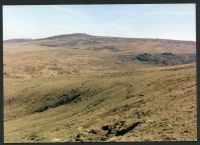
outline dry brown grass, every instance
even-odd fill
[[[192,141],[197,139],[196,94],[196,64],[187,64],[170,66],[166,66],[158,64],[146,63],[137,60],[129,61],[130,60],[121,61],[121,56],[133,54],[133,55],[146,52],[151,54],[169,52],[174,53],[195,54],[195,43],[191,42],[186,42],[159,40],[128,39],[114,38],[102,38],[96,37],[92,38],[88,37],[71,37],[70,39],[50,40],[38,40],[33,42],[17,43],[4,43],[4,114],[5,142],[55,142],[78,141],[143,141],[176,140],[188,140]],[[110,46],[114,46],[118,49],[114,51]],[[109,45],[108,49],[101,48]]]

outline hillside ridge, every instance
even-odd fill
[[[179,40],[171,39],[155,38],[145,38],[129,37],[125,37],[109,36],[102,36],[92,35],[85,33],[68,33],[70,34],[65,34],[55,35],[47,37],[41,38],[30,39],[26,38],[19,38],[4,40],[4,42],[10,42],[12,43],[34,41],[44,40],[48,40],[61,39],[71,37],[87,37],[104,38],[108,38],[125,39],[131,39],[142,40],[146,40],[163,41],[180,42],[184,42],[194,44],[192,43],[196,43],[196,41],[186,40]]]

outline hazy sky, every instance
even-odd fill
[[[55,35],[75,33],[85,33],[93,35],[102,36],[134,37],[137,38],[162,38],[167,39],[190,40],[196,40],[195,4],[150,4],[146,5],[142,4],[138,5],[62,5],[28,6],[3,6],[3,40],[17,38],[38,38],[47,37]]]

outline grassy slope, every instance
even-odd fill
[[[12,85],[12,92],[6,91],[10,97],[5,97],[5,142],[47,142],[82,141],[117,141],[162,140],[196,140],[196,86],[195,65],[184,65],[182,66],[160,67],[153,67],[142,69],[132,73],[126,74],[106,74],[108,75],[94,73],[90,74],[73,75],[73,77],[69,75],[60,75],[56,77],[36,78],[27,80],[25,79],[5,79],[5,84]],[[38,108],[45,105],[50,105],[61,99],[64,94],[73,92],[72,89],[81,96],[80,97],[64,105],[59,105],[39,113],[33,112]],[[126,122],[120,126],[127,131],[122,135],[117,135],[116,131],[121,129],[115,124],[120,124],[120,120]],[[102,127],[108,125],[111,129],[110,133],[106,130],[101,129]],[[135,128],[131,128],[136,122],[140,122]],[[5,89],[9,91],[8,85],[5,85]]]
[[[5,142],[50,142],[81,141],[123,141],[166,140],[196,140],[196,85],[195,64],[180,65],[168,67],[155,64],[154,61],[144,62],[135,59],[137,54],[150,53],[162,62],[164,58],[157,58],[163,53],[172,53],[176,55],[185,55],[188,57],[195,54],[195,42],[176,41],[153,39],[136,39],[104,37],[100,37],[84,35],[72,35],[22,42],[4,42],[4,108]]]

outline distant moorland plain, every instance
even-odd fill
[[[81,33],[62,35],[39,39],[16,39],[4,41],[4,50],[3,54],[4,64],[4,133],[6,143],[27,142],[61,142],[78,141],[85,142],[90,141],[94,142],[99,141],[166,141],[170,140],[183,141],[193,141],[197,139],[196,84],[196,43],[192,41],[164,40],[165,39],[145,39],[93,36]]]

